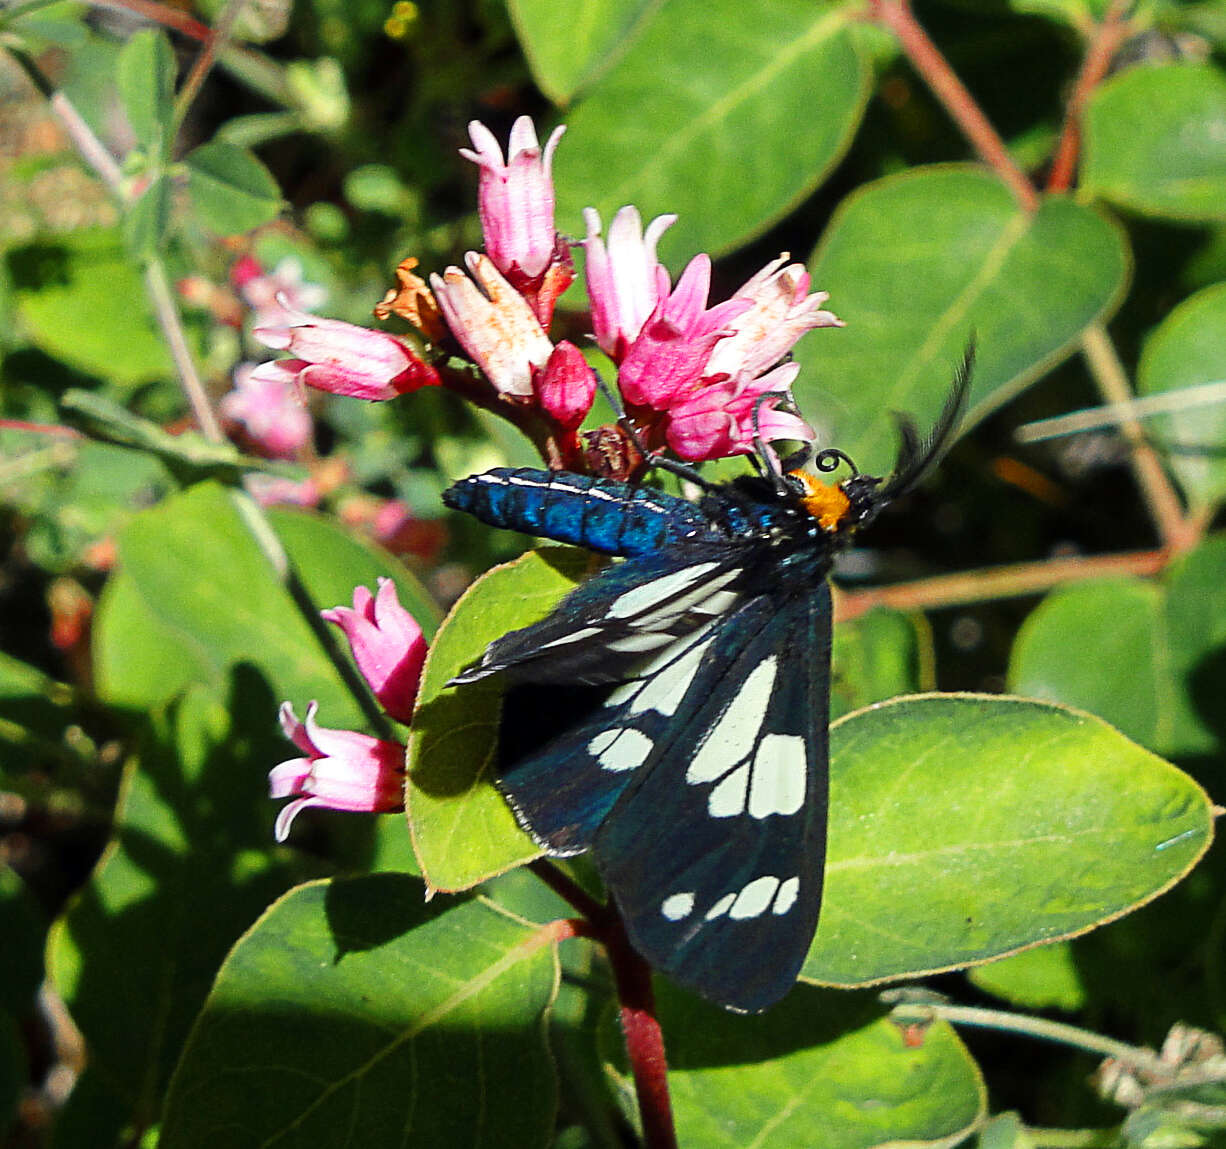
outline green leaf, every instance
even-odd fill
[[[18,874],[6,865],[0,864],[0,934],[6,941],[0,949],[0,1011],[19,1016],[33,1008],[34,998],[43,976],[43,945],[47,927],[42,911]]]
[[[1071,944],[1063,942],[1030,949],[1006,958],[973,968],[968,974],[970,981],[981,989],[1026,1010],[1056,1008],[1072,1012],[1081,1008],[1086,1003],[1086,993],[1079,975]]]
[[[932,664],[931,635],[922,616],[912,616],[882,608],[876,608],[860,617],[837,625],[834,632],[831,684],[831,720],[879,701],[930,686]]]
[[[190,682],[224,686],[232,667],[243,662],[255,666],[271,686],[275,702],[287,697],[299,705],[318,699],[322,724],[337,728],[360,728],[364,718],[245,525],[229,491],[204,483],[149,510],[131,522],[118,538],[120,568],[103,593],[94,635],[95,669],[99,691],[112,704],[143,710],[168,700]],[[292,560],[321,608],[351,603],[354,585],[372,586],[379,573],[395,578],[403,603],[414,605],[424,628],[431,629],[434,613],[423,590],[391,557],[356,542],[325,518],[282,510],[271,515]]]
[[[163,1149],[224,1145],[236,1149],[273,1144],[470,1146],[508,1149],[551,1144],[557,1091],[543,1024],[558,986],[557,950],[542,933],[477,900],[436,899],[426,905],[421,882],[396,874],[301,886],[274,905],[230,953],[198,1022],[171,1086],[160,1142]]]
[[[441,628],[426,661],[408,752],[409,776],[406,797],[416,853],[430,885],[443,890],[465,889],[540,854],[539,848],[519,829],[502,795],[492,786],[492,771],[501,706],[501,690],[497,683],[481,682],[458,688],[446,686],[449,679],[481,656],[491,640],[541,619],[591,568],[592,558],[587,552],[566,548],[545,548],[490,571],[465,592]]]
[[[127,388],[173,376],[170,356],[157,330],[146,302],[145,287],[116,232],[99,229],[61,235],[6,252],[6,260],[21,327],[31,343],[66,364]]]
[[[119,53],[116,75],[118,90],[134,136],[140,145],[150,154],[159,154],[168,149],[171,142],[168,136],[174,119],[174,84],[177,70],[174,53],[166,34],[159,29],[146,29],[132,34]]]
[[[824,1149],[866,1149],[882,1145],[952,1146],[965,1138],[986,1111],[985,1089],[977,1067],[950,1026],[942,1022],[927,1028],[919,1044],[908,1044],[898,1026],[881,1015],[880,1007],[866,997],[799,987],[781,1005],[761,1016],[735,1016],[661,984],[660,1008],[670,1059],[669,1085],[681,1144],[713,1149],[742,1149],[746,1146],[820,1146]]]
[[[283,203],[279,187],[270,172],[250,150],[219,140],[201,146],[189,154],[185,160],[188,170],[188,191],[193,205],[203,223],[213,231],[223,236],[245,233],[277,218]]]
[[[1034,1138],[1027,1131],[1017,1112],[1007,1112],[997,1116],[987,1123],[980,1132],[976,1149],[1036,1149]]]
[[[1010,689],[1038,698],[1049,699],[1093,711],[1142,744],[1162,753],[1181,755],[1210,752],[1222,742],[1221,699],[1226,682],[1226,607],[1220,592],[1226,580],[1226,536],[1218,534],[1172,564],[1158,581],[1129,578],[1104,579],[1055,591],[1027,618],[1014,645],[1009,672]],[[1103,666],[1127,667],[1127,673],[1103,674]]]
[[[811,262],[813,285],[831,294],[830,306],[847,324],[846,329],[814,331],[797,346],[802,369],[794,389],[802,411],[821,417],[819,440],[844,448],[862,469],[879,475],[893,466],[896,435],[890,411],[909,413],[924,431],[937,419],[969,338],[976,336],[977,348],[968,424],[1006,401],[1073,348],[1087,326],[1111,313],[1126,284],[1130,259],[1119,228],[1091,210],[1063,198],[1047,197],[1033,217],[1023,212],[998,180],[984,171],[958,167],[916,169],[863,187],[840,205]]]
[[[293,882],[283,863],[273,863],[272,825],[275,809],[267,800],[267,770],[284,748],[268,717],[276,701],[256,675],[246,668],[235,671],[222,694],[196,690],[153,720],[141,743],[138,761],[128,762],[115,819],[114,837],[90,879],[55,924],[48,943],[48,974],[89,1044],[91,1066],[139,1127],[156,1121],[167,1081],[195,1016],[229,947],[270,901]]]
[[[0,784],[11,784],[13,777],[35,765],[41,769],[65,754],[64,739],[66,729],[79,720],[70,688],[49,678],[34,668],[0,652]],[[0,877],[0,901],[4,900],[5,882]],[[0,997],[3,985],[10,979],[0,977]],[[0,867],[0,876],[6,872]]]
[[[1147,215],[1186,220],[1226,220],[1226,134],[1221,130],[1226,117],[1226,78],[1216,66],[1179,63],[1129,68],[1096,89],[1089,100],[1084,121],[1084,156],[1081,177],[1082,190]]]
[[[593,86],[567,120],[568,132],[555,165],[560,230],[583,235],[582,208],[598,207],[606,228],[615,210],[633,202],[647,219],[666,212],[680,215],[659,246],[663,259],[680,261],[699,251],[724,252],[763,232],[810,193],[843,154],[861,117],[868,91],[868,73],[846,28],[846,17],[827,5],[804,0],[767,0],[753,5],[726,3],[715,9],[705,0],[671,0],[655,7],[618,63]]]
[[[1149,901],[1179,880],[1200,858],[1213,836],[1209,799],[1193,780],[1090,715],[1028,700],[993,696],[928,695],[900,699],[845,717],[831,727],[831,800],[826,888],[818,933],[803,970],[804,977],[829,984],[855,985],[975,964],[1042,942],[1082,933]]]
[[[1226,325],[1226,284],[1219,284],[1196,293],[1174,309],[1147,338],[1137,372],[1137,391],[1146,395],[1176,391],[1201,384],[1226,382],[1226,349],[1220,336]],[[1146,420],[1146,425],[1169,452],[1169,464],[1195,507],[1206,509],[1226,499],[1226,462],[1222,457],[1222,444],[1226,439],[1226,402],[1220,396],[1215,404],[1190,407],[1172,414]]]
[[[634,41],[640,23],[650,15],[656,5],[652,0],[586,0],[568,5],[566,12],[566,34],[559,35],[559,11],[549,0],[509,0],[508,7],[512,22],[537,86],[556,105],[566,105],[580,89],[588,86],[611,67]]]

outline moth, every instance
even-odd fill
[[[891,502],[915,486],[935,466],[957,431],[969,387],[974,348],[968,348],[942,412],[926,438],[902,417],[896,466],[886,479],[862,474],[841,450],[818,450],[809,471],[760,447],[755,473],[704,488],[697,503],[649,486],[565,472],[499,468],[458,481],[444,495],[444,503],[488,523],[622,558],[576,588],[544,620],[501,637],[452,682],[461,685],[500,674],[506,685],[497,782],[523,828],[548,854],[565,857],[589,850],[622,918],[631,943],[652,965],[682,985],[731,1010],[757,1013],[778,1001],[795,982],[816,930],[821,903],[826,842],[832,605],[828,581],[834,557]],[[820,478],[846,464],[851,474],[836,483]]]

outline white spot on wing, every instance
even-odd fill
[[[758,916],[763,913],[770,904],[780,884],[778,879],[770,875],[764,875],[748,883],[737,896],[729,912],[729,916],[734,919],[744,919]]]
[[[709,561],[691,566],[633,588],[615,599],[610,606],[609,615],[613,617],[628,617],[667,599],[681,591],[710,570],[717,566],[717,562]]]
[[[630,707],[632,714],[652,709],[665,716],[671,716],[675,713],[700,665],[709,644],[709,639],[705,642],[694,644],[672,663],[656,673],[644,687]]]
[[[799,876],[793,876],[781,882],[772,907],[772,914],[779,916],[786,914],[792,907],[796,901],[799,889]]]
[[[661,906],[661,914],[670,921],[679,921],[688,916],[693,910],[695,897],[693,892],[679,892],[666,897]]]
[[[542,650],[570,644],[581,641],[587,638],[602,634],[601,628],[591,627],[586,627],[579,630],[572,632],[550,642],[543,644],[540,648]]]
[[[757,733],[773,689],[778,661],[772,656],[762,661],[747,677],[740,690],[720,719],[708,732],[686,772],[687,781],[694,784],[713,781],[722,776],[731,764],[744,760],[753,748]]]
[[[737,893],[729,893],[717,901],[708,911],[704,917],[704,920],[711,921],[726,914],[735,902],[737,897]]]
[[[803,737],[796,735],[770,734],[762,738],[753,762],[752,777],[747,811],[755,818],[761,819],[773,814],[789,815],[797,812],[804,803],[806,784],[805,743]]]
[[[708,797],[708,809],[711,816],[716,818],[736,816],[744,812],[746,803],[746,794],[750,778],[749,765],[745,764],[736,769],[712,789]]]
[[[628,635],[608,643],[607,649],[621,653],[644,653],[658,649],[662,646],[669,645],[674,641],[673,637],[665,633],[644,633]]]
[[[593,737],[587,745],[587,750],[597,758],[603,769],[616,772],[634,769],[643,764],[653,747],[653,742],[639,731],[631,728],[616,727],[602,732]]]
[[[733,568],[710,580],[695,589],[671,599],[658,610],[635,619],[635,625],[640,627],[663,628],[692,610],[709,615],[720,614],[739,598],[738,593],[719,590],[741,574],[741,568]],[[711,608],[707,605],[713,602],[724,603]]]

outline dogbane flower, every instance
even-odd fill
[[[662,269],[656,257],[656,248],[660,235],[677,220],[676,214],[656,217],[644,233],[639,212],[631,205],[618,210],[610,224],[607,241],[601,239],[601,218],[593,207],[583,211],[588,233],[582,244],[585,250],[585,275],[595,336],[599,347],[619,364],[668,289],[667,278],[662,285],[658,275]]]
[[[710,257],[701,253],[692,259],[670,295],[668,291],[668,277],[663,268],[656,269],[660,301],[630,346],[619,368],[618,385],[623,396],[630,405],[665,410],[679,397],[687,394],[706,373],[707,364],[717,343],[730,335],[730,321],[753,306],[752,301],[732,299],[708,309],[706,305],[711,273]]]
[[[472,278],[458,267],[450,266],[442,276],[431,274],[430,283],[442,314],[453,335],[481,369],[495,390],[503,394],[528,397],[533,394],[532,369],[545,367],[554,348],[524,297],[511,286],[488,257],[470,251],[464,258]]]
[[[732,297],[736,299],[749,300],[753,306],[728,322],[733,334],[715,347],[705,371],[708,376],[724,373],[730,376],[742,373],[757,375],[779,362],[806,331],[816,328],[844,326],[843,320],[820,306],[830,297],[824,292],[808,293],[810,278],[802,263],[788,263],[789,255],[784,253],[753,276]]]
[[[284,733],[305,756],[289,760],[274,767],[269,776],[271,798],[297,797],[280,811],[275,824],[276,841],[284,841],[297,814],[307,807],[316,806],[355,812],[393,812],[403,809],[404,762],[405,748],[402,744],[351,731],[333,730],[320,727],[315,722],[317,703],[309,704],[305,722],[299,722],[289,702],[281,706],[280,719]]]
[[[391,335],[337,320],[317,317],[288,307],[278,321],[255,329],[254,336],[271,349],[288,351],[291,357],[258,367],[252,377],[285,377],[288,372],[299,383],[337,394],[372,400],[383,400],[441,382],[435,369],[417,356],[407,343]]]
[[[535,277],[544,272],[554,256],[557,238],[554,220],[554,191],[551,175],[552,156],[566,127],[556,126],[542,151],[531,117],[519,116],[511,130],[505,163],[501,147],[492,132],[477,120],[467,125],[474,149],[461,148],[459,153],[479,166],[478,208],[488,256],[505,276],[517,266],[526,276]]]
[[[757,409],[758,430],[764,443],[785,439],[809,442],[815,438],[814,430],[795,414],[775,409],[778,403],[789,396],[789,388],[799,371],[799,364],[792,362],[756,378],[743,375],[737,379],[722,378],[699,387],[669,407],[666,413],[665,439],[678,458],[693,462],[751,453],[755,450],[754,413]]]
[[[573,430],[581,424],[592,406],[597,388],[596,374],[587,363],[578,347],[569,341],[563,340],[555,347],[544,368],[535,373],[533,379],[535,391],[542,408],[565,430]]]
[[[248,446],[265,457],[290,460],[311,438],[312,421],[292,372],[282,371],[257,373],[257,364],[243,362],[234,371],[234,389],[222,397],[219,408],[224,419],[237,426],[237,432]]]
[[[320,616],[339,627],[346,636],[358,668],[386,713],[396,720],[408,724],[411,720],[427,648],[421,627],[409,612],[399,603],[395,583],[389,578],[379,578],[377,594],[373,596],[365,586],[355,587],[353,594],[353,609],[341,606],[322,611]]]

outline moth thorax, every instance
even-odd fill
[[[838,531],[847,516],[851,506],[848,496],[839,485],[825,483],[809,473],[797,470],[789,472],[787,476],[799,482],[803,492],[799,501],[803,510],[816,520],[822,529],[832,533]]]

